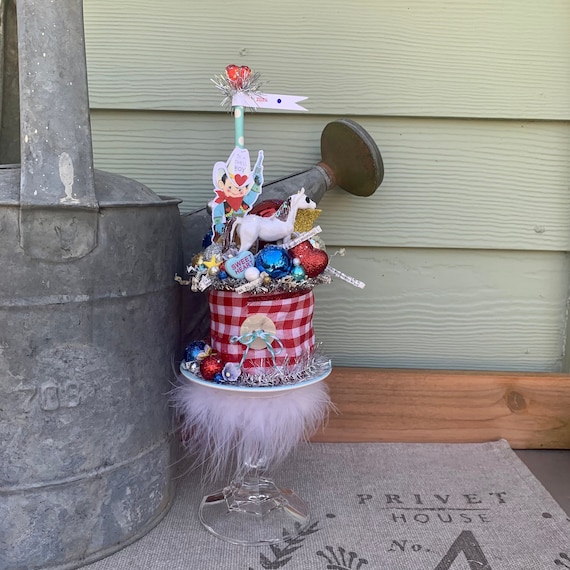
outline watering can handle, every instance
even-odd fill
[[[19,73],[20,81],[21,160],[20,211],[20,245],[30,257],[54,261],[68,261],[86,256],[97,244],[98,218],[98,204],[95,192],[84,39],[82,1],[48,2],[44,0],[17,0]]]

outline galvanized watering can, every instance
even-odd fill
[[[172,279],[179,267],[180,217],[176,200],[162,199],[140,184],[127,178],[93,170],[84,49],[81,1],[17,0],[18,42],[15,35],[16,7],[3,1],[4,94],[0,178],[0,562],[1,570],[72,569],[110,553],[142,536],[162,518],[171,503],[171,423],[166,394],[171,386],[170,360],[178,341],[179,286]],[[20,83],[19,104],[14,89],[18,60]],[[21,164],[5,164],[19,161],[17,140],[21,143]],[[10,114],[13,100],[20,108]]]

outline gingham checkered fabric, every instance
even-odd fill
[[[302,356],[313,352],[315,341],[312,320],[314,308],[314,297],[312,291],[301,293],[261,295],[237,294],[233,292],[213,290],[209,295],[209,301],[211,317],[211,345],[214,350],[219,352],[227,362],[240,362],[246,348],[241,342],[231,342],[231,337],[239,337],[242,324],[247,318],[257,314],[269,317],[276,327],[275,337],[283,344],[282,350],[276,340],[272,344],[275,354],[276,365],[281,365],[285,363],[293,364]],[[250,348],[243,365],[245,369],[273,367],[273,360],[267,348],[256,349]]]

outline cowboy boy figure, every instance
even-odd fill
[[[227,162],[217,162],[213,169],[213,180],[216,197],[209,203],[212,213],[214,241],[223,234],[226,223],[232,218],[245,215],[255,202],[262,191],[263,177],[263,151],[259,151],[258,158],[252,174],[248,149],[236,147],[232,152]]]

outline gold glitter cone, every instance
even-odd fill
[[[308,232],[312,229],[316,220],[319,216],[323,210],[317,209],[302,209],[297,211],[294,226],[294,231],[300,233]]]

